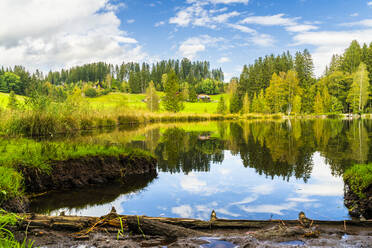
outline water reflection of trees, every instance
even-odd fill
[[[354,163],[364,163],[372,160],[371,155],[371,144],[369,136],[372,132],[372,120],[357,121],[319,120],[290,120],[271,122],[258,121],[254,122],[223,122],[217,123],[217,129],[207,132],[186,131],[181,128],[168,128],[161,134],[160,129],[154,129],[146,133],[144,140],[132,142],[132,145],[152,151],[157,157],[160,171],[174,172],[209,171],[211,163],[222,162],[224,158],[223,150],[230,150],[232,154],[240,156],[245,167],[254,168],[258,174],[263,174],[272,178],[277,176],[289,181],[290,177],[301,178],[305,181],[309,179],[313,166],[313,156],[315,152],[319,152],[330,166],[333,174],[341,175],[346,168]]]

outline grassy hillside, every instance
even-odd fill
[[[146,103],[142,101],[146,98],[144,94],[138,94],[116,93],[111,93],[107,95],[94,98],[87,98],[90,106],[96,109],[112,109],[118,107],[126,106],[132,110],[146,110]],[[211,102],[195,102],[197,103],[185,102],[184,104],[185,108],[180,113],[209,113],[211,114],[216,113],[217,109],[218,101],[221,95],[215,95],[211,97]],[[162,92],[158,92],[159,96],[161,97],[165,94]],[[160,112],[165,112],[161,105]],[[226,100],[227,98],[227,94],[222,94]]]
[[[0,108],[4,108],[7,107],[8,103],[9,94],[4,93],[0,93]],[[17,99],[18,100],[23,103],[24,101],[24,97],[22,96],[17,95],[16,97]]]

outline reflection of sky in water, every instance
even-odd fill
[[[315,153],[313,157],[313,168],[311,177],[306,184],[301,178],[297,180],[293,177],[287,181],[277,177],[273,180],[257,174],[254,169],[244,167],[239,155],[235,156],[225,150],[225,158],[222,164],[212,164],[210,172],[193,172],[186,175],[182,173],[174,174],[160,172],[158,178],[140,193],[119,196],[114,202],[77,211],[72,210],[66,212],[71,214],[99,216],[107,214],[113,205],[120,214],[134,214],[152,216],[183,217],[190,218],[208,219],[213,208],[219,218],[260,219],[297,219],[299,211],[304,211],[308,217],[316,219],[338,220],[350,218],[343,203],[343,178],[332,176],[329,167],[319,153]]]

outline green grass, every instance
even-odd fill
[[[146,98],[145,94],[139,94],[117,93],[110,93],[110,94],[93,98],[87,98],[90,105],[93,109],[102,109],[106,110],[115,108],[125,106],[130,110],[147,110],[146,103],[142,101]],[[204,114],[202,113],[214,114],[217,112],[217,108],[218,102],[221,96],[224,96],[226,102],[227,98],[227,94],[222,94],[218,95],[211,95],[211,102],[197,102],[193,103],[189,102],[184,102],[184,109],[179,113],[187,113]],[[159,112],[163,113],[167,112],[160,106]],[[164,96],[164,92],[158,92],[160,97]]]
[[[356,194],[361,198],[365,198],[366,197],[365,192],[372,184],[372,163],[368,163],[370,164],[358,164],[353,166],[345,171],[344,176],[343,174],[344,181],[348,183],[352,191]]]
[[[0,93],[0,108],[6,108],[8,104],[8,102],[9,94],[4,93]],[[17,95],[16,97],[17,99],[20,103],[24,103],[24,101],[25,97]]]
[[[15,239],[14,234],[7,228],[17,225],[17,224],[21,219],[20,217],[15,214],[6,212],[6,211],[0,209],[0,247],[13,248],[24,248],[29,247],[29,248],[33,247],[33,241],[27,241],[25,237],[24,242],[20,243]]]

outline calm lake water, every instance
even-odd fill
[[[348,212],[344,205],[344,184],[342,178],[343,171],[353,164],[372,162],[372,121],[349,121],[331,120],[291,121],[283,121],[265,122],[261,121],[158,124],[90,136],[85,138],[108,140],[115,143],[124,143],[128,146],[144,149],[153,153],[158,158],[158,174],[132,178],[124,185],[116,184],[84,189],[74,192],[59,192],[42,197],[32,202],[32,210],[41,213],[57,214],[61,211],[75,215],[101,216],[108,213],[113,205],[120,214],[134,214],[152,216],[181,217],[204,219],[209,219],[211,211],[215,210],[219,218],[240,219],[297,219],[299,211],[304,211],[312,219],[337,220],[350,219]]]

